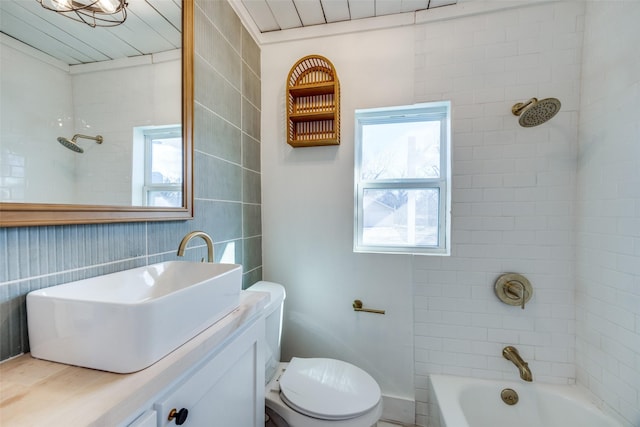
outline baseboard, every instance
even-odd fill
[[[415,400],[393,396],[383,395],[383,408],[382,419],[398,423],[414,425],[415,421]]]

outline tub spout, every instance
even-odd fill
[[[530,382],[532,381],[532,375],[527,363],[520,357],[518,350],[512,346],[508,346],[504,348],[502,353],[504,358],[512,362],[518,369],[522,380]]]

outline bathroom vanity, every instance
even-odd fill
[[[148,368],[129,374],[117,374],[36,359],[26,354],[0,364],[0,419],[3,425],[20,426],[102,426],[141,427],[183,425],[187,426],[218,425],[233,427],[263,426],[264,422],[264,363],[261,356],[264,343],[264,322],[262,312],[269,297],[265,293],[241,292],[240,307]],[[186,416],[184,424],[179,422]]]

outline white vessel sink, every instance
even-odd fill
[[[242,280],[242,265],[171,261],[67,283],[31,292],[27,296],[27,308],[29,339],[32,357],[74,365],[119,373],[135,372],[151,365],[207,328],[238,307]]]

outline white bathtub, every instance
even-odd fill
[[[440,414],[441,427],[614,427],[621,427],[621,425],[601,412],[589,399],[585,391],[578,386],[558,385],[519,381],[486,380],[442,375],[430,375],[431,386]],[[518,403],[511,406],[504,403],[501,398],[501,391],[507,387],[516,391],[519,397]]]

